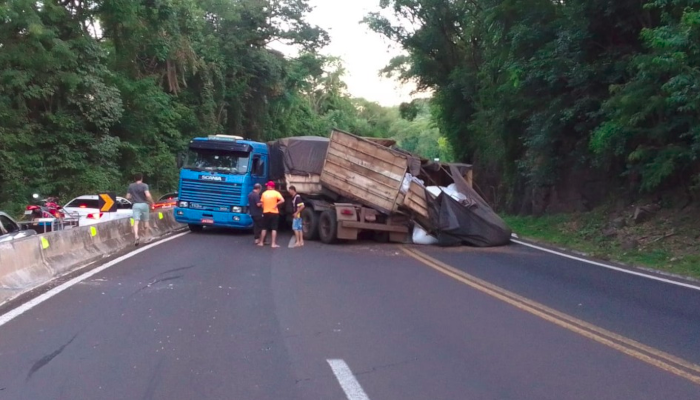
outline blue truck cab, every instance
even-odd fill
[[[247,140],[237,136],[221,135],[212,135],[205,138],[196,138],[190,141],[188,151],[180,170],[178,204],[174,211],[175,219],[181,223],[188,224],[191,230],[198,231],[205,226],[210,226],[240,229],[250,229],[254,225],[249,213],[248,195],[256,183],[266,183],[268,175],[268,146],[263,143]]]

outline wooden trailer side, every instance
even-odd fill
[[[400,189],[408,167],[407,156],[379,144],[335,129],[331,135],[329,146],[320,180],[323,185],[334,192],[353,200],[387,213],[396,212],[403,199]]]

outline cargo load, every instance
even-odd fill
[[[322,192],[320,178],[330,139],[324,137],[308,136],[279,139],[269,144],[270,171],[269,175],[271,180],[278,182],[283,190],[288,186],[295,186],[300,193],[311,195],[316,195]]]
[[[420,238],[429,234],[442,246],[465,244],[481,247],[508,244],[511,232],[505,223],[478,194],[472,187],[472,166],[465,164],[432,162],[395,147],[395,140],[363,138],[334,128],[329,138],[307,136],[281,139],[268,144],[270,153],[270,177],[278,183],[284,193],[289,186],[294,186],[303,197],[306,208],[302,214],[305,239],[320,238],[325,244],[341,240],[356,240],[363,231],[373,233],[374,239],[407,242],[411,226],[421,226]]]

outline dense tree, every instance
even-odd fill
[[[395,125],[399,120],[397,111],[362,99],[351,98],[343,81],[344,69],[339,59],[319,55],[318,50],[328,42],[328,34],[304,20],[310,8],[306,0],[44,0],[13,0],[0,3],[0,124],[0,208],[11,210],[26,202],[31,191],[65,197],[104,190],[121,190],[134,172],[143,172],[156,192],[173,190],[177,182],[175,158],[191,137],[225,132],[261,141],[287,136],[326,135],[333,126],[370,137],[398,135]],[[296,46],[301,50],[299,57],[289,58],[269,47],[274,40]]]
[[[368,15],[365,22],[375,31],[400,44],[408,54],[394,59],[384,72],[417,82],[419,88],[434,90],[433,105],[438,126],[454,147],[459,159],[478,164],[477,171],[489,179],[485,184],[500,187],[501,196],[516,210],[541,212],[546,208],[584,208],[600,201],[609,188],[623,186],[631,192],[648,191],[679,185],[689,188],[697,184],[700,170],[697,101],[698,73],[698,1],[686,0],[631,1],[591,0],[556,1],[536,0],[382,0],[383,12]],[[405,104],[401,114],[411,117],[416,110]]]

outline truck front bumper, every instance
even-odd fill
[[[185,224],[208,226],[222,227],[238,229],[251,229],[253,226],[253,221],[250,215],[237,213],[225,212],[216,212],[175,207],[174,212],[176,221]]]

